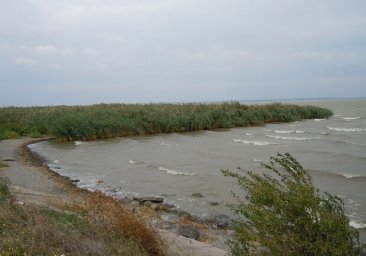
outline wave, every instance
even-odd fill
[[[319,122],[317,121],[322,121],[327,119],[313,119],[313,120]]]
[[[74,144],[77,146],[81,145],[88,144],[87,142],[78,141],[74,141]]]
[[[352,219],[349,223],[350,226],[355,228],[358,229],[366,229],[366,224],[362,223],[359,223],[353,220]]]
[[[291,127],[300,127],[302,125],[296,124],[291,124],[287,126]]]
[[[162,171],[166,172],[167,174],[174,175],[190,176],[198,175],[197,174],[188,172],[184,172],[175,170],[162,167],[158,167],[159,170]]]
[[[264,160],[262,160],[254,158],[253,159],[254,162],[258,162],[261,163],[266,161]]]
[[[362,179],[366,178],[366,176],[361,174],[345,173],[336,173],[339,175],[347,179]]]
[[[283,134],[297,133],[300,134],[305,133],[304,131],[296,130],[275,130],[274,133]]]
[[[289,140],[302,141],[315,139],[313,138],[297,137],[287,137],[279,136],[265,135],[268,137],[277,139],[282,140]]]
[[[137,164],[137,162],[132,160],[129,160],[129,164]]]
[[[344,120],[347,121],[357,120],[361,118],[362,117],[345,117],[340,116],[338,117]]]
[[[165,147],[170,147],[172,145],[165,143],[161,143],[160,146]]]
[[[252,144],[258,146],[273,145],[274,145],[278,143],[272,143],[264,141],[253,141],[245,140],[237,139],[233,139],[234,142],[237,142],[247,144]]]
[[[342,128],[332,127],[328,127],[326,128],[333,131],[342,132],[365,132],[366,130],[365,128]]]
[[[248,133],[245,134],[248,136],[252,136],[254,134]]]

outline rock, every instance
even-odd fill
[[[165,222],[173,222],[173,223],[177,222],[179,218],[176,214],[168,213],[162,213],[161,215],[160,213],[160,218]]]
[[[198,198],[200,198],[204,196],[200,193],[194,193],[190,196]]]
[[[176,208],[176,206],[172,204],[168,203],[164,203],[163,206],[167,209],[172,209]]]
[[[80,182],[80,180],[78,179],[72,179],[70,180],[74,183]]]
[[[217,215],[215,219],[216,224],[218,228],[228,228],[230,224],[230,217],[224,214],[219,214],[221,215]]]
[[[186,224],[184,225],[179,226],[178,230],[178,234],[179,234],[185,237],[197,240],[199,237],[199,230],[193,226],[191,225]]]
[[[12,159],[3,159],[3,161],[7,162],[14,161],[16,160]]]
[[[165,221],[161,221],[157,223],[157,227],[163,229],[174,229],[176,228],[176,224],[171,222]]]
[[[164,202],[164,198],[162,197],[135,197],[137,196],[133,197],[133,200],[135,200],[143,203],[148,201],[154,203],[162,203]]]
[[[215,201],[210,201],[208,202],[211,206],[215,206],[220,204],[219,203]]]
[[[125,197],[119,200],[119,201],[123,203],[124,204],[128,204],[132,202],[133,200],[132,199],[128,197]]]
[[[98,179],[94,182],[98,185],[104,182],[103,180],[99,179]]]

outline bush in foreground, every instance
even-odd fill
[[[238,195],[234,194],[239,203],[232,207],[238,217],[234,222],[235,235],[230,244],[233,255],[361,255],[364,245],[360,244],[358,231],[349,225],[349,220],[345,213],[344,205],[341,199],[328,193],[322,194],[313,186],[311,177],[296,160],[289,154],[282,155],[278,153],[277,157],[271,157],[271,162],[262,165],[267,169],[261,174],[239,169],[242,173],[238,173],[227,170],[223,171],[224,175],[236,178],[241,189],[246,192],[245,198],[241,199]]]

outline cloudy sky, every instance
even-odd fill
[[[174,0],[15,0],[9,1],[1,0],[0,8],[0,105],[38,105],[83,104],[118,102],[169,102],[242,100],[325,97],[366,97],[366,0],[358,0]]]

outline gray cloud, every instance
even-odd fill
[[[1,105],[80,104],[105,102],[208,101],[239,99],[259,99],[309,97],[343,97],[366,96],[366,15],[366,3],[361,0],[342,1],[338,0],[317,1],[313,0],[303,1],[280,0],[275,2],[266,0],[253,1],[235,0],[224,1],[214,0],[126,0],[122,1],[106,0],[51,1],[31,0],[0,2],[0,83],[3,97]]]

